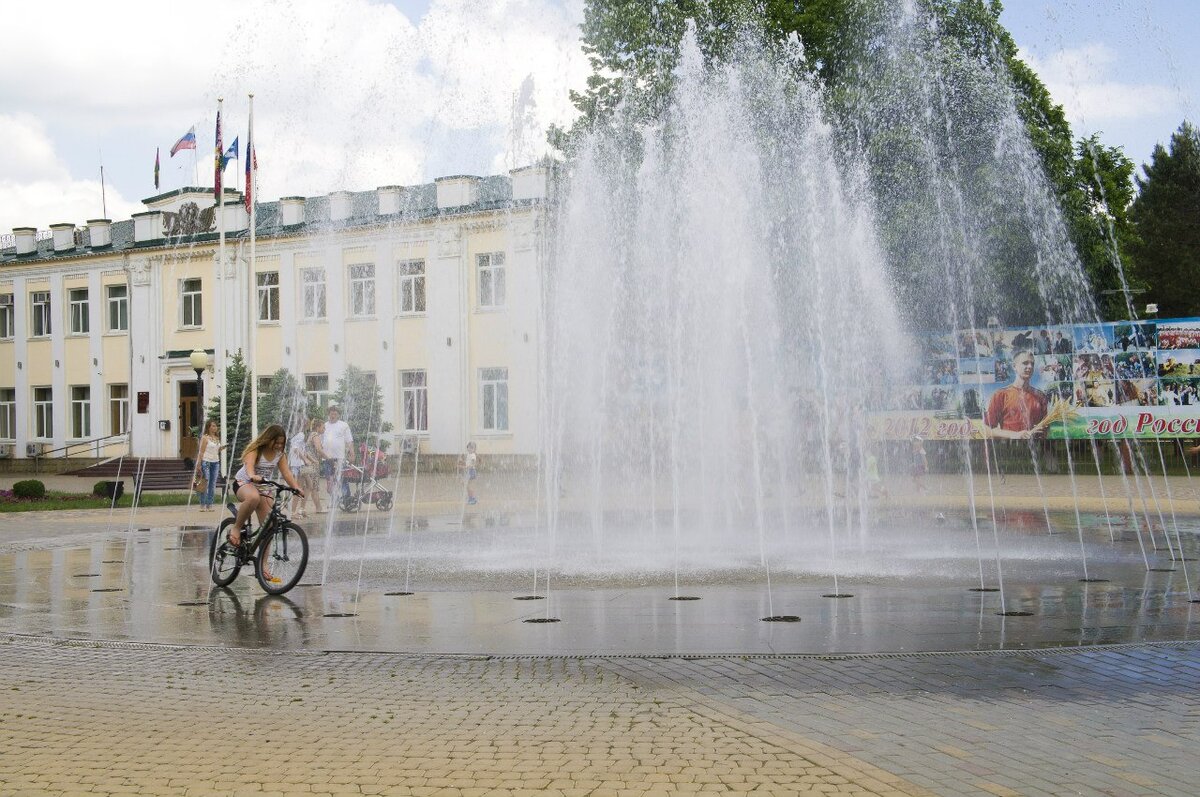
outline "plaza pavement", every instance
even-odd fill
[[[1014,652],[838,656],[604,657],[424,656],[372,653],[275,652],[46,639],[0,634],[0,794],[197,794],[630,795],[687,793],[1021,795],[1197,795],[1196,750],[1200,748],[1200,643],[1188,642]],[[0,515],[0,541],[50,539],[110,531],[119,518],[102,510]],[[1079,498],[1085,507],[1107,502],[1096,480],[1045,477],[1040,488],[1028,477],[1012,477],[994,489],[1001,509]],[[905,494],[905,484],[892,484],[892,505],[956,507],[955,480],[930,478],[927,495]],[[185,507],[139,511],[137,527],[176,526],[213,518]],[[423,512],[458,508],[450,483],[424,493]],[[1194,483],[1181,479],[1171,482],[1178,512],[1195,512]],[[480,506],[526,500],[485,481]]]

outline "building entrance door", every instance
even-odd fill
[[[198,451],[198,437],[201,420],[201,408],[197,384],[193,381],[179,382],[179,412],[178,423],[179,457],[195,459]]]

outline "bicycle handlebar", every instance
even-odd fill
[[[269,486],[276,488],[277,492],[290,492],[294,494],[299,494],[300,491],[285,484],[279,483],[271,480],[263,479],[263,480],[257,483],[257,484]]]

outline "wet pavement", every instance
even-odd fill
[[[205,526],[75,523],[64,513],[57,528],[29,522],[0,545],[0,794],[205,794],[588,795],[598,797],[700,793],[915,795],[1176,795],[1193,793],[1200,728],[1200,640],[1200,604],[1193,604],[1199,524],[1194,516],[1147,518],[1082,515],[1082,547],[1073,515],[1006,510],[996,531],[961,514],[897,513],[890,533],[867,539],[839,531],[837,557],[823,535],[803,535],[760,550],[682,548],[664,559],[659,541],[617,535],[602,549],[554,544],[517,509],[425,514],[400,527],[366,517],[311,523],[312,557],[302,585],[283,597],[265,596],[248,567],[229,589],[210,588]],[[762,616],[798,615],[799,622],[762,622]]]
[[[847,544],[836,585],[820,534],[796,547],[772,550],[770,581],[753,554],[726,568],[682,568],[677,586],[672,569],[614,570],[611,556],[590,570],[560,546],[556,559],[536,560],[537,531],[520,515],[464,522],[461,516],[421,517],[410,529],[389,527],[385,519],[349,518],[310,529],[313,555],[301,584],[284,597],[266,596],[248,566],[229,589],[214,589],[207,575],[207,527],[148,528],[19,542],[0,550],[0,632],[33,636],[289,650],[382,651],[426,654],[595,656],[602,655],[828,654],[1017,649],[1188,640],[1200,634],[1200,595],[1196,591],[1197,521],[1178,518],[1179,534],[1141,533],[1117,516],[1110,541],[1106,524],[1092,517],[1084,535],[1088,582],[1071,516],[1053,516],[1055,533],[1048,534],[1041,514],[1012,516],[997,534],[1005,590],[1000,594],[993,549],[976,539],[967,518],[955,516],[923,535],[880,539],[855,558]],[[974,557],[977,541],[985,555],[982,564]]]

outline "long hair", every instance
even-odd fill
[[[287,437],[285,429],[279,424],[272,424],[267,427],[244,448],[241,458],[244,460],[248,454],[257,452],[269,446],[277,439],[283,439],[286,445]]]

